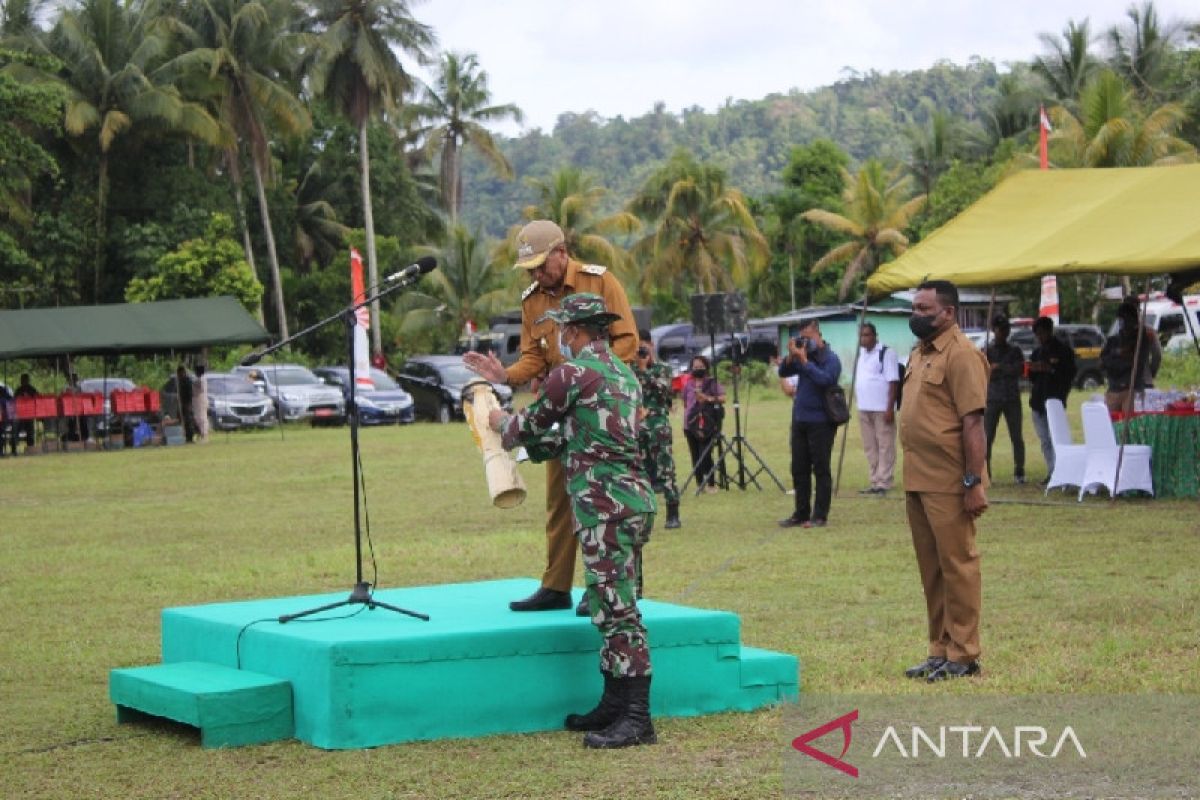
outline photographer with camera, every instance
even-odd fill
[[[652,339],[648,330],[639,329],[640,340],[632,370],[642,390],[642,405],[639,409],[640,428],[638,438],[639,450],[643,467],[655,492],[662,493],[667,504],[666,529],[680,528],[679,509],[679,498],[672,452],[673,438],[669,415],[673,404],[672,371],[669,365],[657,361],[654,356]]]
[[[704,483],[704,492],[713,493],[718,492],[712,452],[715,438],[719,435],[724,415],[725,391],[712,373],[709,360],[701,355],[696,355],[690,363],[690,377],[683,389],[684,413],[684,431],[689,447],[693,467],[692,474],[696,477],[698,485]]]
[[[818,321],[812,319],[800,322],[799,335],[788,343],[788,357],[780,366],[779,375],[782,380],[795,376],[790,442],[791,448],[791,468],[795,491],[795,506],[793,514],[779,522],[780,527],[822,527],[826,525],[832,498],[831,458],[836,428],[826,409],[825,390],[838,382],[842,367],[837,356],[822,338]],[[815,477],[815,498],[812,490]]]

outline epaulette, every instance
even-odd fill
[[[532,295],[539,285],[537,281],[535,281],[522,293],[521,298],[522,302]]]
[[[598,276],[602,275],[607,271],[607,267],[599,265],[589,264],[581,266],[581,271],[589,275]]]

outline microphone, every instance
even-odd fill
[[[389,284],[397,282],[407,282],[432,271],[437,268],[437,260],[432,256],[424,256],[414,263],[404,268],[385,277],[382,282],[384,284]]]
[[[242,366],[251,366],[257,363],[262,359],[264,354],[261,352],[254,352],[243,357],[239,363]]]

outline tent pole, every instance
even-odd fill
[[[843,430],[836,476],[833,493],[836,497],[839,490],[847,438],[850,425],[847,423]],[[855,352],[851,374],[850,391],[850,401],[854,403],[855,395],[854,395],[857,373],[857,366],[861,353],[861,345],[856,337]],[[860,337],[862,328],[865,321],[869,296],[869,291],[865,290],[862,302],[862,309],[860,313],[856,332]]]
[[[1121,437],[1114,477],[1113,490],[1110,496],[1110,502],[1115,502],[1117,496],[1124,451],[1129,437],[1129,429],[1132,423],[1131,415],[1133,399],[1136,389],[1140,357],[1146,329],[1144,322],[1150,290],[1150,278],[1146,277],[1141,309],[1136,321],[1137,327],[1137,335],[1131,371],[1130,386],[1128,394],[1123,404],[1123,410],[1126,424],[1122,428]],[[1187,310],[1185,306],[1184,311],[1186,317]]]

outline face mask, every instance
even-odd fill
[[[909,323],[910,329],[914,335],[923,340],[932,336],[936,331],[934,322],[937,315],[922,315],[914,314],[910,316]]]
[[[707,373],[707,369],[703,368],[696,368],[691,371],[692,377],[697,378],[702,378],[706,377]]]
[[[570,346],[564,339],[563,332],[560,330],[558,341],[559,350],[564,359],[569,360],[574,358],[575,356]]]

